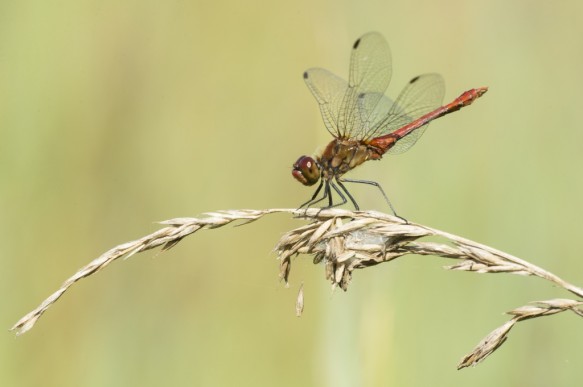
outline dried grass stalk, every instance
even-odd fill
[[[506,253],[452,234],[421,225],[405,221],[396,217],[372,211],[351,211],[340,209],[311,209],[305,210],[283,209],[263,210],[235,210],[207,213],[205,218],[178,218],[162,222],[166,227],[140,239],[117,246],[95,259],[64,282],[60,288],[32,311],[22,318],[11,328],[18,336],[31,329],[39,318],[74,283],[102,269],[117,259],[162,246],[162,250],[169,250],[187,236],[199,230],[217,228],[235,221],[251,222],[271,213],[290,213],[297,217],[309,219],[311,222],[286,233],[280,240],[275,249],[280,260],[280,277],[287,282],[291,271],[292,258],[299,254],[312,254],[314,264],[324,262],[326,280],[346,291],[354,270],[373,266],[409,254],[430,255],[459,260],[456,264],[449,266],[445,269],[470,271],[481,273],[506,273],[535,276],[547,280],[583,299],[582,289],[537,266]],[[514,317],[483,339],[473,351],[462,359],[457,369],[478,364],[504,343],[509,332],[516,323],[528,319],[547,316],[569,310],[583,318],[582,301],[567,299],[553,299],[520,307],[508,313]],[[300,288],[296,305],[296,314],[301,315],[305,296]],[[426,242],[419,239],[432,236],[442,237],[447,243]]]
[[[551,300],[533,302],[529,305],[517,308],[507,313],[514,316],[514,317],[490,333],[475,347],[473,351],[464,357],[457,366],[458,370],[467,367],[476,365],[492,353],[506,341],[508,334],[515,324],[521,321],[533,318],[547,316],[567,311],[571,311],[583,318],[583,310],[579,308],[583,303],[581,302],[568,299],[553,299]]]

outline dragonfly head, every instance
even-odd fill
[[[312,157],[308,156],[301,156],[293,165],[292,176],[297,180],[304,185],[309,186],[313,185],[320,180],[320,168],[316,161]]]

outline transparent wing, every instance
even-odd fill
[[[341,137],[338,128],[338,114],[342,100],[348,88],[347,82],[327,70],[319,68],[311,68],[304,73],[304,80],[309,89],[316,99],[319,104],[322,117],[325,125],[329,132],[335,137]]]
[[[358,101],[358,109],[361,125],[359,137],[366,140],[373,133],[376,124],[380,122],[387,117],[390,111],[395,108],[395,103],[390,98],[383,94],[379,93],[367,93],[365,94],[360,94]]]
[[[355,42],[353,46],[350,63],[348,87],[343,97],[339,107],[337,123],[340,137],[345,138],[359,138],[366,128],[366,123],[371,121],[367,113],[371,113],[381,99],[390,82],[392,71],[390,49],[384,38],[375,31],[364,35]],[[366,95],[366,102],[369,108],[365,110],[361,109],[360,97]]]
[[[366,101],[367,97],[361,97],[363,100],[361,109],[370,111],[368,120],[364,126],[366,130],[362,138],[366,140],[385,135],[393,132],[441,106],[444,95],[445,87],[443,78],[438,74],[425,74],[412,79],[403,90],[392,105],[381,102],[373,107]],[[428,126],[426,125],[415,130],[398,141],[388,152],[394,154],[404,152],[414,144]]]

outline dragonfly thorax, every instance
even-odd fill
[[[368,160],[380,159],[383,154],[379,150],[372,146],[361,141],[341,139],[335,139],[329,143],[318,160],[321,170],[322,178],[328,180],[342,175]]]

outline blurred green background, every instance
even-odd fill
[[[300,154],[309,154],[329,141],[315,101],[301,80],[304,69],[320,65],[346,78],[351,44],[366,31],[379,30],[392,46],[394,74],[388,94],[394,97],[413,75],[439,71],[446,80],[448,101],[469,88],[488,85],[491,91],[471,107],[435,122],[410,152],[361,167],[350,176],[380,181],[403,217],[473,239],[526,259],[583,286],[581,255],[576,249],[583,209],[581,90],[583,83],[583,3],[579,1],[262,1],[0,1],[0,286],[3,296],[0,325],[6,329],[50,294],[73,272],[111,247],[157,230],[155,221],[221,209],[295,207],[313,192],[291,179],[291,165]],[[583,320],[567,314],[520,324],[502,349],[478,367],[456,372],[455,365],[480,339],[506,319],[501,313],[533,300],[571,296],[540,280],[507,275],[481,275],[442,271],[447,261],[428,257],[410,257],[356,273],[348,293],[331,292],[321,267],[301,256],[293,266],[289,290],[277,281],[278,265],[272,250],[281,234],[303,222],[280,214],[243,227],[199,232],[167,253],[147,252],[118,263],[76,285],[44,315],[32,331],[16,339],[6,331],[0,341],[0,383],[4,386],[222,386],[227,385],[284,386],[573,386],[580,377]],[[377,191],[354,187],[362,207],[389,211]],[[302,319],[294,317],[295,294],[303,281],[307,306]]]

